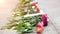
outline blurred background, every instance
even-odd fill
[[[59,23],[60,19],[60,0],[35,0],[33,1],[38,2],[38,6],[48,14],[49,20],[50,18],[49,24],[45,29],[42,34],[45,34],[43,33],[48,34],[60,34],[60,21]],[[15,0],[0,0],[0,27],[1,27],[7,23],[8,23],[7,19],[10,15],[11,17],[12,12],[11,14],[12,9],[17,5],[15,4],[19,1]]]

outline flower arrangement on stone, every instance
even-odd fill
[[[41,20],[39,18],[41,17],[37,15],[37,16],[28,17],[30,16],[26,17],[23,16],[30,14],[34,14],[39,13],[40,9],[39,11],[39,7],[38,9],[35,3],[31,4],[29,3],[33,1],[31,0],[17,0],[19,1],[16,6],[13,10],[13,12],[12,19],[11,17],[9,21],[11,22],[9,23],[5,26],[2,28],[0,29],[8,29],[17,30],[17,31],[19,34],[22,33],[20,34],[32,32],[34,31],[34,27],[36,27],[36,24]]]

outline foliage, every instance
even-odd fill
[[[28,32],[33,32],[33,27],[37,26],[36,25],[36,23],[37,23],[41,20],[39,18],[41,17],[37,16],[27,17],[24,18],[23,16],[27,14],[33,14],[38,12],[37,9],[33,8],[32,7],[30,4],[30,2],[33,0],[19,0],[18,4],[16,6],[13,10],[14,13],[12,17],[13,17],[12,20],[8,20],[11,22],[7,24],[9,25],[7,25],[3,28],[2,29],[4,29],[5,28],[6,30],[6,28],[9,29],[17,30],[19,33]],[[19,17],[19,18],[18,19],[18,17]]]

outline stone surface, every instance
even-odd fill
[[[50,19],[53,26],[54,26],[57,33],[60,34],[60,0],[37,0],[39,1],[35,0],[37,2],[38,2],[39,7],[45,11],[48,15],[49,19]],[[53,30],[54,30],[54,29],[53,28]]]
[[[58,32],[57,32],[55,27],[54,26],[50,20],[49,23],[47,27],[44,27],[44,32],[43,30],[42,34],[58,34]]]

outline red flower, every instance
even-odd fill
[[[36,9],[37,7],[36,3],[32,3],[31,6],[35,6]]]
[[[47,18],[47,14],[42,14],[42,20],[44,24],[44,26],[47,26],[48,24]]]
[[[31,6],[33,6],[38,10],[36,11],[40,11],[41,10],[37,7],[36,3],[32,3]]]
[[[36,31],[37,33],[41,33],[43,30],[43,22],[39,22],[36,26]]]
[[[37,33],[41,33],[43,30],[43,29],[38,27],[36,30]]]
[[[37,7],[37,11],[40,11],[39,7],[38,9]]]

